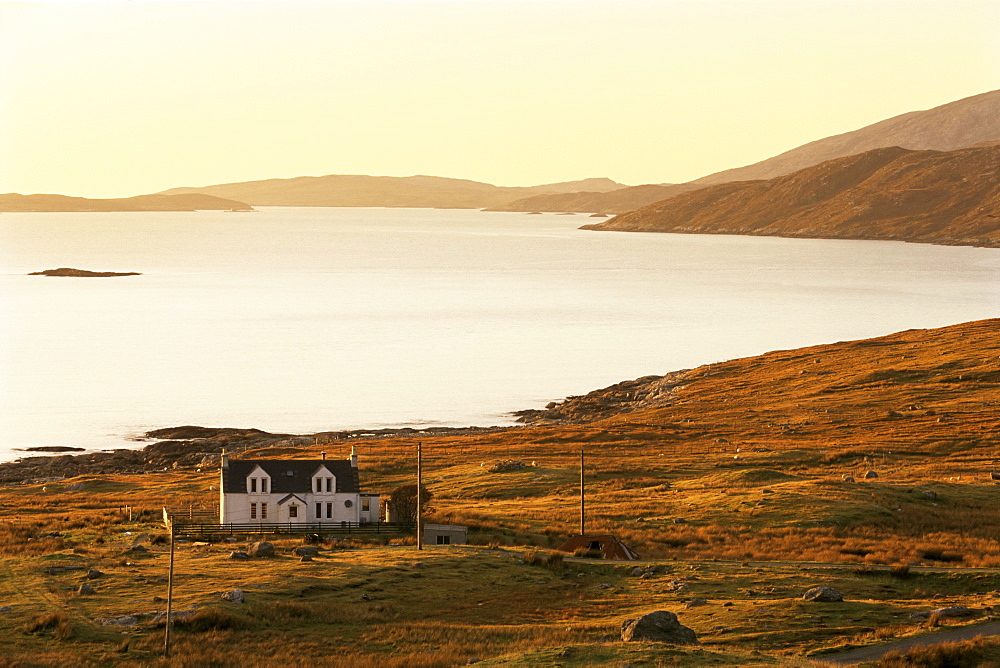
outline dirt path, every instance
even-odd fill
[[[906,650],[913,647],[930,645],[947,642],[971,639],[979,635],[991,636],[1000,634],[1000,622],[991,622],[944,631],[915,638],[900,640],[876,646],[858,648],[840,654],[828,655],[816,660],[820,665],[826,664],[833,666],[851,665],[880,659],[883,655],[890,651]]]

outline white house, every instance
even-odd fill
[[[351,523],[379,522],[380,498],[378,494],[364,494],[360,492],[357,456],[353,449],[349,460],[327,460],[324,452],[322,460],[230,460],[224,452],[221,458],[220,483],[220,523],[283,523],[304,524],[352,522]]]

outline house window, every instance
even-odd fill
[[[257,517],[257,504],[255,503],[251,503],[250,506],[250,519],[256,519]]]
[[[332,491],[332,478],[326,478],[326,492],[329,493]]]
[[[267,519],[267,503],[262,503],[260,504],[261,508],[261,519]]]
[[[261,489],[261,493],[267,493],[268,491],[268,479],[266,478],[262,478],[260,479]]]
[[[322,516],[322,504],[320,503],[316,503],[315,506],[315,517],[319,520]]]
[[[316,478],[315,481],[315,490],[317,493],[322,492],[322,479],[320,478]]]
[[[333,504],[331,503],[327,503],[326,506],[326,518],[331,519],[333,515],[333,510],[332,512]]]
[[[298,506],[293,504],[289,506],[289,518],[297,518],[298,516]]]
[[[450,536],[446,535],[439,535],[435,538],[437,538],[437,545],[450,545]]]
[[[250,481],[250,492],[252,493],[256,493],[257,491],[257,479],[255,478],[251,478]]]
[[[370,511],[370,498],[361,498],[361,509],[364,513]]]

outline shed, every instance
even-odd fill
[[[423,536],[425,545],[442,545],[467,544],[467,527],[458,525],[449,525],[423,524]]]
[[[571,538],[556,549],[563,552],[574,553],[581,549],[590,552],[596,552],[600,554],[602,559],[617,560],[639,560],[639,555],[619,540],[614,535],[579,535]]]

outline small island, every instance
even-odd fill
[[[70,268],[58,268],[29,273],[28,275],[36,276],[34,275],[65,277],[112,277],[133,276],[142,275],[138,272],[98,272],[86,270]]]

